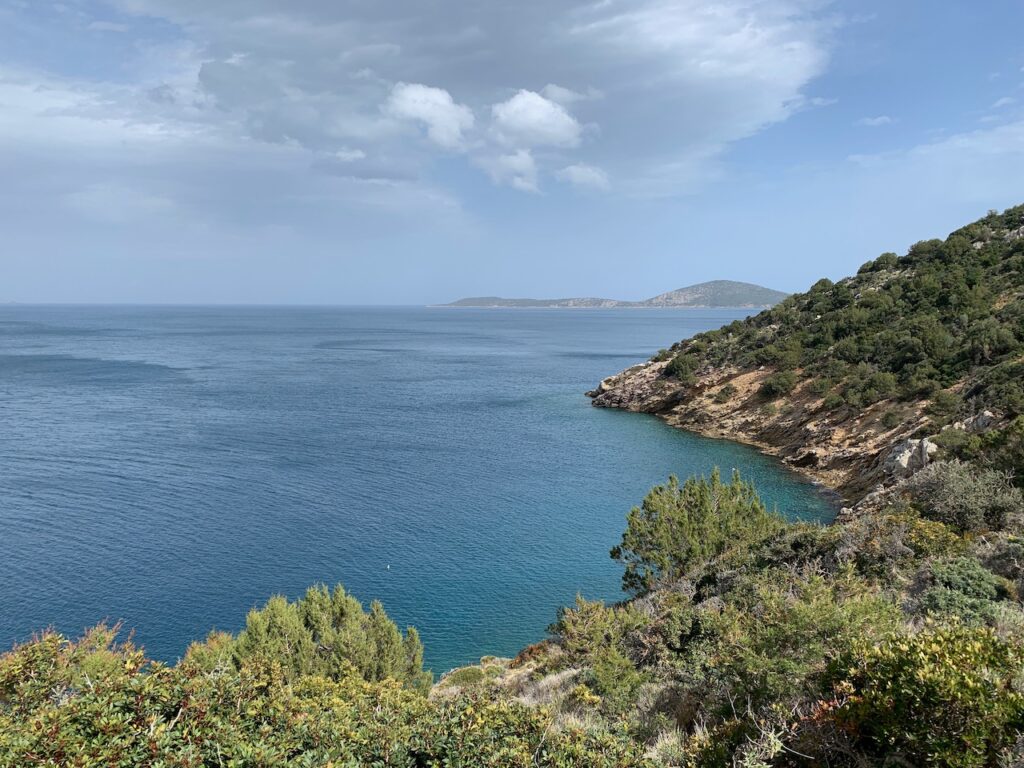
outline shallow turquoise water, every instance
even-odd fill
[[[707,310],[450,310],[407,308],[183,308],[0,306],[0,645],[5,646],[49,625],[72,634],[101,619],[122,619],[152,655],[171,661],[213,627],[237,631],[248,609],[278,592],[297,597],[309,584],[342,582],[363,601],[381,599],[395,620],[421,628],[430,665],[438,672],[489,653],[508,655],[543,636],[556,611],[579,592],[590,598],[619,599],[620,569],[607,555],[621,534],[627,510],[670,473],[684,476],[735,467],[756,482],[766,500],[790,516],[823,520],[833,513],[829,497],[753,449],[672,430],[651,417],[592,408],[582,393],[598,381],[680,338],[729,322],[744,313]]]

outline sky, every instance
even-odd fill
[[[708,279],[737,279],[795,292],[823,277],[838,279],[885,250],[903,252],[915,241],[942,236],[987,212],[1024,202],[1024,4],[1018,0],[954,1],[697,0],[80,0],[0,0],[0,302],[422,304],[478,295],[639,299]]]

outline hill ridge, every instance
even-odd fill
[[[748,282],[728,280],[713,280],[687,286],[663,293],[642,301],[628,301],[596,297],[577,297],[546,299],[520,298],[507,298],[496,296],[469,297],[438,306],[447,307],[491,308],[736,308],[768,308],[784,300],[789,294]]]

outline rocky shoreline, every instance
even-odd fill
[[[709,367],[696,372],[694,381],[685,385],[664,373],[668,362],[652,360],[632,367],[601,381],[597,388],[587,393],[595,407],[613,408],[656,415],[670,425],[701,435],[743,443],[782,460],[789,468],[837,493],[848,510],[865,504],[927,464],[939,448],[928,437],[927,401],[894,404],[890,400],[858,411],[828,412],[821,408],[822,397],[811,392],[806,382],[778,401],[769,402],[760,393],[761,385],[774,371],[768,368],[749,370]],[[987,418],[979,416],[973,424],[958,425],[972,431],[990,426]]]

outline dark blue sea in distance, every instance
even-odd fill
[[[627,510],[672,472],[682,477],[736,467],[756,483],[765,498],[789,516],[824,520],[834,513],[829,497],[749,447],[687,435],[651,417],[592,408],[582,393],[602,379],[680,338],[730,322],[746,312],[705,310],[459,310],[412,308],[250,308],[44,307],[0,306],[0,645],[7,647],[50,625],[73,636],[101,620],[122,620],[151,655],[172,662],[212,628],[238,631],[248,610],[277,592],[296,598],[312,583],[342,583],[364,603],[380,599],[393,619],[420,628],[435,673],[489,654],[509,655],[543,637],[558,608],[581,595],[618,600],[621,569],[607,554],[621,535]]]

